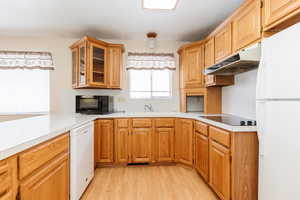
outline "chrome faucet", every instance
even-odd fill
[[[145,104],[144,107],[144,111],[147,112],[153,112],[153,108],[151,104]]]

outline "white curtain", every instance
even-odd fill
[[[53,70],[54,68],[53,61],[51,53],[47,52],[34,52],[14,51],[0,51],[0,70],[3,69],[36,69],[49,70]]]
[[[164,69],[175,70],[176,68],[174,54],[166,53],[130,53],[129,51],[128,56],[128,60],[126,69],[129,70],[133,69],[136,70],[166,70]]]

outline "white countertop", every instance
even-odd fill
[[[256,126],[232,126],[206,119],[201,117],[201,114],[181,113],[161,113],[149,112],[147,113],[117,113],[105,115],[91,115],[69,114],[71,115],[52,114],[9,121],[0,122],[0,132],[1,136],[0,145],[0,160],[4,159],[10,156],[20,152],[57,136],[81,125],[99,118],[116,118],[139,117],[173,117],[194,119],[199,120],[212,125],[218,127],[234,132],[256,132]]]

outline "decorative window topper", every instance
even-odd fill
[[[54,70],[54,66],[52,56],[50,52],[36,52],[16,51],[0,51],[0,70],[3,69],[35,69],[50,70]]]

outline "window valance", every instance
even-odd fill
[[[3,69],[35,69],[50,70],[54,70],[54,66],[52,56],[50,52],[35,52],[15,51],[0,51],[0,70]]]
[[[126,69],[128,70],[132,69],[139,70],[150,70],[154,69],[161,70],[167,69],[171,70],[175,70],[176,68],[174,54],[170,53],[133,53],[129,52],[128,55],[128,61]]]

